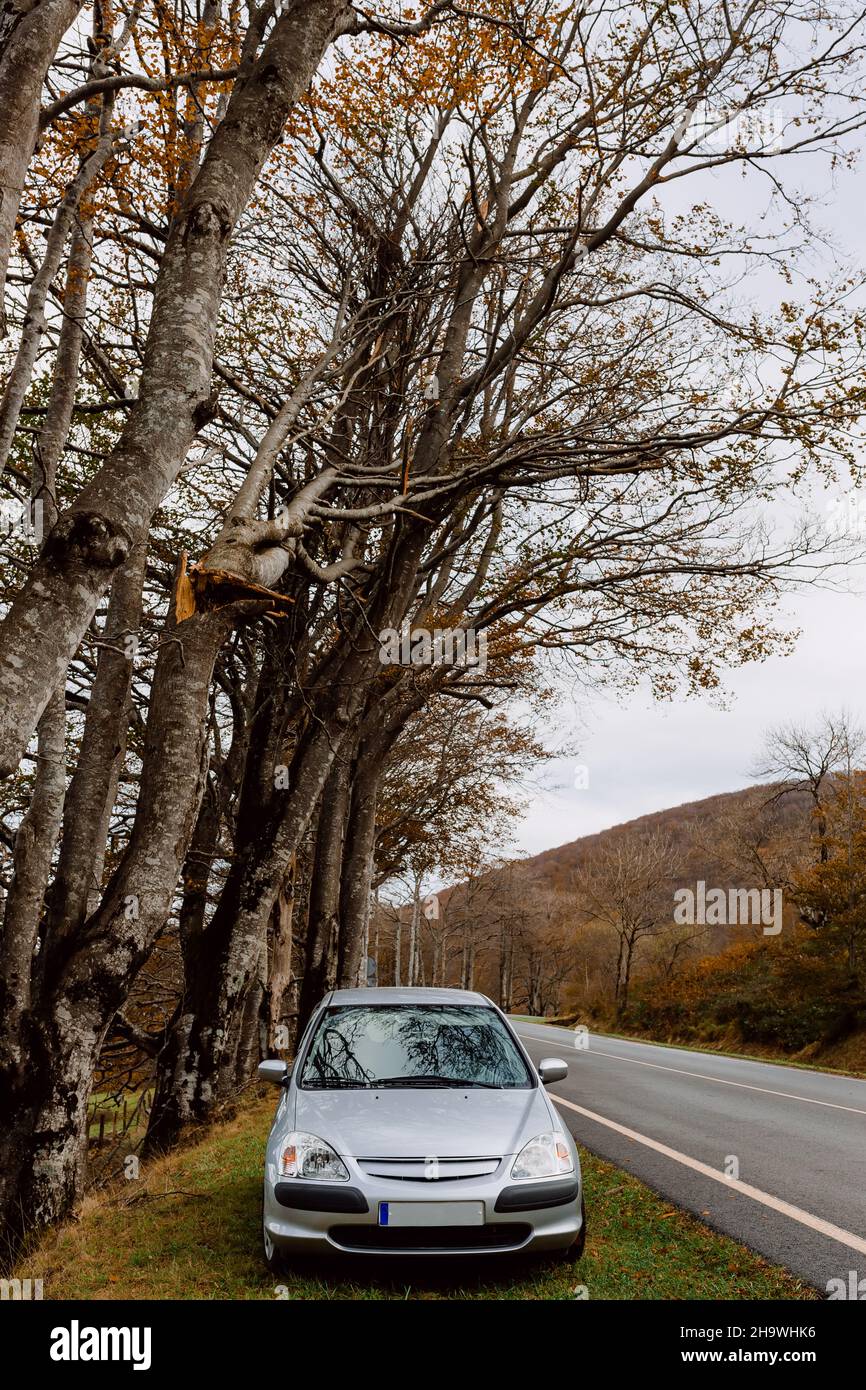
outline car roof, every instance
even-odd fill
[[[460,989],[413,987],[371,987],[369,988],[338,989],[331,992],[322,1002],[328,1005],[365,1003],[371,1005],[452,1004],[468,1004],[492,1007],[491,1002],[487,997],[477,992]]]

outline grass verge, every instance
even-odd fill
[[[598,1036],[643,1043],[658,1047],[696,1052],[820,1072],[851,1079],[866,1080],[866,1032],[861,1031],[838,1043],[821,1049],[820,1055],[833,1061],[835,1065],[826,1064],[814,1059],[818,1054],[786,1054],[770,1047],[747,1052],[733,1049],[727,1044],[696,1041],[690,1038],[661,1040],[649,1034],[616,1032],[587,1023],[590,1031]],[[520,1015],[512,1015],[513,1020],[570,1029],[580,1020],[579,1016],[544,1017]]]
[[[389,1261],[299,1263],[277,1283],[260,1258],[260,1196],[263,1147],[273,1113],[273,1095],[253,1097],[227,1122],[213,1129],[194,1145],[142,1168],[140,1179],[86,1200],[78,1219],[49,1234],[16,1271],[19,1278],[43,1278],[45,1299],[216,1300],[293,1298],[303,1300],[466,1299],[474,1300],[673,1299],[810,1299],[818,1294],[795,1278],[661,1200],[641,1183],[590,1154],[582,1154],[590,1228],[585,1257],[576,1267],[526,1259],[448,1261],[447,1266]]]

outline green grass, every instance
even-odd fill
[[[91,1095],[88,1107],[89,1114],[88,1137],[92,1140],[98,1138],[100,1126],[100,1116],[105,1116],[105,1136],[107,1140],[121,1136],[124,1110],[125,1104],[128,1121],[131,1122],[135,1114],[135,1123],[132,1127],[131,1135],[140,1135],[145,1130],[147,1117],[141,1110],[135,1113],[142,1099],[142,1092],[125,1092],[121,1097],[105,1092],[95,1092]],[[116,1121],[116,1129],[112,1127],[112,1121]]]
[[[585,1286],[589,1299],[794,1299],[818,1296],[790,1275],[662,1201],[641,1183],[591,1155],[583,1155],[590,1232],[584,1259],[574,1267],[527,1259],[447,1261],[447,1266],[388,1262],[303,1262],[278,1281],[266,1271],[260,1256],[260,1198],[263,1146],[273,1113],[273,1093],[249,1101],[231,1120],[209,1132],[198,1144],[143,1168],[139,1179],[87,1200],[78,1220],[52,1232],[15,1272],[21,1277],[42,1277],[45,1299],[214,1300],[293,1298],[303,1300],[462,1299],[571,1300],[582,1295],[579,1286]]]

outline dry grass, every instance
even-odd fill
[[[141,1177],[85,1201],[78,1219],[49,1234],[16,1271],[19,1277],[43,1278],[45,1299],[216,1300],[292,1298],[304,1300],[457,1299],[570,1300],[584,1295],[592,1299],[797,1299],[817,1297],[814,1291],[735,1242],[714,1233],[692,1217],[671,1208],[641,1183],[591,1155],[583,1155],[590,1233],[584,1260],[575,1267],[530,1260],[449,1261],[445,1264],[337,1261],[297,1264],[277,1287],[260,1258],[260,1199],[263,1147],[273,1112],[273,1092],[252,1097],[234,1116],[202,1137],[198,1143],[142,1168]]]

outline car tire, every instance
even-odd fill
[[[283,1252],[275,1246],[266,1229],[264,1222],[264,1198],[262,1204],[262,1245],[264,1262],[269,1272],[274,1275],[279,1275],[286,1272],[286,1258]]]
[[[582,1197],[581,1204],[581,1215],[582,1221],[580,1233],[573,1243],[558,1253],[558,1258],[562,1263],[571,1264],[579,1262],[584,1253],[586,1238],[586,1213],[585,1204]]]

